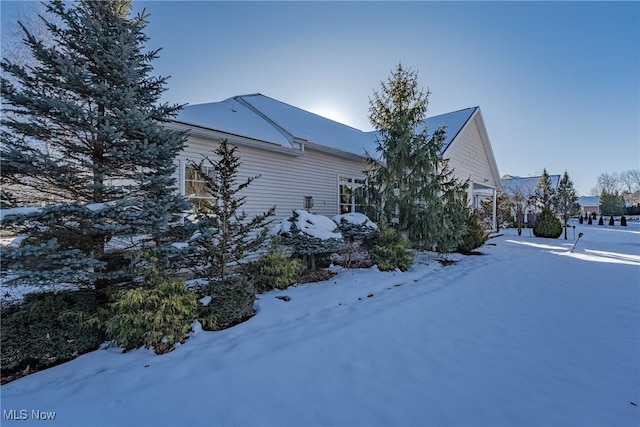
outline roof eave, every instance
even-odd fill
[[[298,156],[302,155],[304,150],[302,148],[290,147],[285,147],[275,143],[263,140],[253,138],[224,131],[217,130],[176,120],[172,120],[163,124],[170,130],[187,131],[189,136],[195,137],[211,141],[219,142],[225,139],[233,145],[264,150],[294,156]]]

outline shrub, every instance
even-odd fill
[[[213,331],[227,328],[244,321],[251,317],[255,314],[254,305],[256,293],[256,289],[246,276],[238,275],[225,277],[225,279],[212,281],[207,284],[203,289],[204,295],[210,297],[210,301],[206,305],[200,303],[198,317],[203,326],[203,329]]]
[[[610,226],[614,226],[615,224],[613,216],[610,216],[610,219],[608,225]]]
[[[343,244],[343,239],[341,233],[336,233],[337,225],[329,218],[319,215],[315,215],[303,210],[294,210],[292,216],[274,227],[272,232],[282,236],[282,243],[291,246],[294,252],[293,256],[301,258],[304,264],[309,270],[314,271],[323,260],[340,249]]]
[[[603,226],[604,224],[604,220],[602,214],[599,219],[598,224],[599,226]]]
[[[197,303],[195,295],[186,289],[182,280],[173,279],[162,275],[155,270],[151,270],[145,273],[146,279],[145,286],[127,289],[120,289],[113,294],[113,302],[109,305],[106,326],[107,334],[114,344],[123,346],[127,350],[138,348],[142,346],[146,348],[153,347],[157,355],[171,351],[177,342],[184,342],[188,333],[191,329],[191,324],[196,318]]]
[[[373,264],[370,258],[369,251],[375,241],[377,233],[377,225],[369,220],[364,214],[356,213],[338,215],[332,218],[334,222],[338,225],[338,230],[343,236],[345,243],[332,258],[334,262],[347,268],[354,266],[359,267],[369,267]]]
[[[272,250],[259,258],[256,262],[252,263],[249,269],[258,294],[273,289],[285,289],[298,281],[302,266],[301,260],[296,259],[292,259],[275,250]]]
[[[28,294],[21,303],[3,304],[1,314],[1,344],[2,374],[3,379],[25,370],[33,371],[43,369],[73,359],[79,355],[96,349],[104,340],[103,331],[95,324],[88,321],[98,311],[99,303],[93,291],[77,291],[45,292]]]
[[[541,214],[537,216],[533,226],[533,232],[535,237],[554,238],[558,238],[562,233],[562,225],[559,219],[555,216],[551,210],[547,208],[543,208]]]
[[[474,209],[470,209],[467,219],[467,232],[463,235],[462,242],[457,246],[457,251],[461,253],[468,253],[481,246],[485,243],[488,237],[480,221],[479,213]]]
[[[588,225],[592,225],[593,224],[593,220],[591,215],[590,217],[589,215],[587,223]]]
[[[579,218],[579,224],[583,224],[584,223],[584,219],[582,215],[580,215]]]
[[[413,263],[414,254],[410,247],[409,242],[404,238],[394,229],[381,222],[376,242],[370,252],[372,261],[378,265],[378,269],[382,271],[391,271],[397,269],[404,271],[408,270]]]
[[[625,217],[626,216],[621,216],[620,225],[626,227],[627,225],[627,221]]]

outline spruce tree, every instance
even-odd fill
[[[545,168],[536,187],[535,192],[535,198],[538,205],[540,209],[547,209],[551,210],[553,205],[553,201],[555,196],[555,192],[552,186],[551,182],[550,177]]]
[[[162,125],[176,114],[180,106],[159,103],[167,78],[152,76],[152,63],[159,51],[143,51],[149,38],[144,34],[147,15],[128,16],[130,2],[118,0],[102,1],[81,1],[71,4],[55,0],[46,6],[51,19],[42,18],[51,37],[45,43],[23,27],[25,42],[33,57],[33,65],[25,66],[2,59],[2,92],[4,113],[2,119],[2,184],[22,186],[56,201],[30,213],[5,216],[4,225],[29,236],[22,246],[6,255],[5,261],[17,274],[16,280],[65,282],[101,287],[122,275],[121,267],[112,261],[115,257],[108,246],[115,241],[141,244],[166,228],[172,215],[187,206],[175,189],[174,158],[184,145],[184,134],[168,130]]]
[[[533,233],[535,237],[554,238],[558,238],[562,233],[562,225],[550,208],[543,208],[540,214],[536,216],[536,219],[533,225]]]
[[[236,152],[237,148],[229,145],[227,140],[223,140],[214,152],[216,159],[205,158],[200,162],[191,164],[197,174],[199,179],[203,180],[208,198],[198,205],[196,213],[196,234],[189,242],[189,261],[197,278],[223,280],[232,273],[233,266],[237,267],[239,262],[249,254],[258,250],[267,238],[267,226],[270,222],[269,217],[275,214],[275,207],[250,219],[242,208],[246,198],[241,192],[260,176],[248,178],[238,183],[238,175],[241,162]]]
[[[567,171],[565,171],[558,184],[558,187],[554,199],[555,212],[559,215],[563,222],[564,230],[564,239],[567,240],[567,228],[569,219],[574,215],[578,214],[579,206],[577,202],[578,198],[572,182],[570,179]],[[582,223],[582,217],[580,214],[580,223]]]
[[[417,72],[404,68],[400,63],[385,83],[381,82],[381,92],[375,92],[370,100],[369,116],[370,122],[378,134],[376,158],[367,152],[367,183],[365,191],[368,207],[368,215],[375,223],[383,220],[395,226],[398,231],[406,236],[417,249],[431,249],[440,244],[448,250],[456,247],[467,228],[462,215],[451,215],[459,205],[458,201],[465,187],[454,178],[441,154],[446,131],[445,127],[439,127],[430,134],[425,124],[429,92],[425,92],[418,87]]]

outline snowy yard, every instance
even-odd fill
[[[572,254],[573,230],[568,241],[533,238],[526,229],[520,238],[510,229],[481,249],[485,256],[453,256],[457,264],[441,267],[433,255],[421,254],[412,269],[405,273],[382,273],[375,270],[343,270],[331,280],[259,295],[257,316],[224,332],[196,332],[186,343],[167,355],[157,356],[149,349],[120,354],[116,348],[97,350],[68,363],[29,376],[2,386],[3,425],[92,426],[217,426],[236,425],[269,426],[335,425],[340,426],[640,426],[640,395],[640,224],[633,222],[627,229],[578,225],[576,231],[585,233]],[[44,423],[36,419],[39,411],[55,414],[55,420]],[[290,302],[275,298],[287,294]]]

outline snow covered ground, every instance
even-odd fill
[[[339,426],[640,426],[640,397],[640,224],[631,222],[628,229],[577,225],[576,234],[585,233],[572,254],[573,230],[569,232],[570,241],[533,238],[526,229],[520,238],[510,229],[481,249],[483,256],[452,256],[459,262],[443,268],[432,255],[421,254],[411,271],[382,273],[375,269],[343,270],[331,280],[260,295],[257,315],[241,325],[215,333],[199,331],[172,353],[156,357],[149,349],[120,354],[117,349],[100,349],[70,362],[1,386],[2,425],[93,426],[216,426],[237,425],[268,426],[334,425]],[[36,419],[38,415],[51,418],[54,412],[55,420],[44,423]],[[282,295],[290,296],[290,302],[275,298]]]

